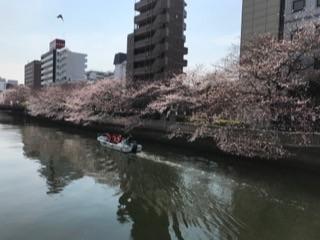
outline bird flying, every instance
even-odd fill
[[[64,19],[62,15],[63,14],[59,14],[57,17],[57,19],[62,19],[60,20],[64,21]]]

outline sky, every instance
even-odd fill
[[[133,31],[134,5],[135,0],[26,0],[0,0],[0,77],[17,80],[22,84],[24,77],[24,66],[27,62],[37,59],[48,50],[50,41],[56,38],[65,38],[67,47],[71,50],[88,54],[88,70],[95,70],[106,71],[114,69],[113,62],[114,54],[118,52],[126,52],[127,40],[127,35]],[[208,68],[225,56],[233,44],[239,44],[240,40],[242,0],[187,0],[187,29],[186,33],[187,39],[186,45],[189,49],[189,53],[186,57],[189,70],[200,66]],[[65,22],[60,21],[56,18],[60,14],[64,15]]]

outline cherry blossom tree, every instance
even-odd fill
[[[28,97],[30,94],[30,89],[26,87],[22,86],[17,86],[17,87],[10,89],[7,90],[1,93],[0,94],[0,104],[10,106],[26,106],[27,104]]]
[[[239,59],[239,50],[234,48],[221,63],[214,66],[211,72],[197,71],[156,82],[146,83],[137,83],[124,87],[121,83],[108,79],[91,84],[85,83],[57,85],[45,87],[37,91],[32,91],[22,87],[6,91],[0,95],[0,104],[10,105],[14,104],[25,106],[31,116],[40,116],[51,119],[68,121],[77,124],[106,123],[113,119],[122,119],[128,129],[132,129],[145,119],[151,119],[164,121],[171,120],[182,121],[194,129],[193,134],[185,134],[181,128],[173,129],[171,136],[182,136],[194,141],[200,138],[212,138],[218,147],[225,152],[245,157],[282,158],[288,154],[281,142],[278,131],[292,131],[308,132],[317,130],[320,114],[319,99],[310,94],[310,89],[320,78],[320,72],[315,67],[320,44],[320,34],[316,23],[309,23],[299,30],[292,39],[277,40],[270,35],[259,36],[244,44]]]
[[[310,122],[317,114],[317,109],[312,100],[307,94],[310,79],[319,78],[319,70],[314,68],[314,61],[315,57],[319,51],[320,37],[319,31],[317,27],[314,23],[308,23],[296,33],[292,39],[279,41],[270,35],[260,36],[245,45],[241,59],[240,70],[241,75],[240,80],[245,88],[246,96],[255,96],[256,101],[266,114],[263,116],[270,122],[274,121],[283,124],[282,119],[293,120],[296,130],[310,130]]]

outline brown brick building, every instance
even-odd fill
[[[127,78],[132,81],[151,81],[168,78],[174,75],[183,73],[183,67],[187,66],[187,62],[183,57],[188,53],[188,49],[184,47],[186,39],[184,32],[186,28],[185,20],[186,16],[185,8],[186,4],[184,0],[141,0],[135,4],[135,9],[138,13],[134,20],[135,26],[134,32],[128,36],[127,57]]]
[[[35,60],[25,65],[25,85],[31,88],[37,88],[41,87],[41,61]]]

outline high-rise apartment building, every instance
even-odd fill
[[[35,60],[25,65],[25,85],[31,88],[37,88],[41,87],[41,61]]]
[[[134,81],[151,81],[168,78],[174,75],[183,73],[183,67],[187,66],[187,62],[183,57],[188,53],[188,49],[184,47],[186,39],[184,33],[186,29],[185,19],[187,15],[185,10],[186,4],[184,0],[141,0],[135,3],[135,9],[138,13],[134,20],[135,29],[133,33],[128,36],[127,57],[127,79]]]
[[[50,50],[46,53],[41,56],[41,85],[49,85],[55,83],[61,83],[82,80],[86,80],[86,74],[85,70],[87,66],[87,55],[85,54],[72,52],[65,47],[65,40],[56,39],[50,43]]]
[[[59,49],[63,49],[65,46],[65,41],[60,39],[56,39],[50,43],[50,47],[49,51],[41,56],[41,85],[45,85],[52,84],[56,82],[56,66],[57,50]]]

